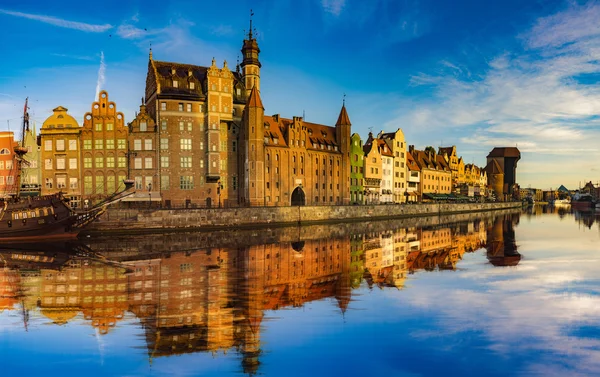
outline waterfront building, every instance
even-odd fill
[[[364,204],[364,187],[363,183],[364,179],[364,154],[362,141],[358,132],[351,135],[350,158],[350,204]]]
[[[242,143],[241,158],[248,162],[248,172],[240,170],[243,187],[240,199],[241,204],[277,206],[298,205],[333,205],[348,204],[350,197],[350,130],[351,124],[344,104],[334,127],[306,122],[300,116],[290,119],[282,118],[278,115],[265,116],[259,92],[253,87],[244,112],[242,132],[240,136]],[[260,140],[256,135],[264,135]]]
[[[410,152],[406,152],[407,160],[406,164],[407,168],[407,182],[406,186],[407,188],[405,194],[406,198],[406,202],[417,202],[421,200],[420,176],[421,176],[420,168],[419,166]]]
[[[260,50],[251,30],[243,42],[242,50],[243,60],[232,72],[225,61],[222,68],[217,66],[214,58],[210,67],[206,67],[155,60],[150,52],[146,85],[146,109],[157,125],[156,140],[160,140],[158,151],[160,166],[158,172],[163,203],[167,206],[274,206],[332,204],[346,204],[350,202],[350,121],[344,105],[334,127],[306,122],[301,117],[283,118],[278,115],[266,116],[260,95]]]
[[[41,156],[40,152],[40,148],[37,143],[37,131],[34,124],[33,129],[27,127],[25,131],[24,145],[28,152],[24,156],[24,163],[22,164],[21,185],[21,195],[29,195],[34,196],[39,195],[40,191],[41,174],[40,161]]]
[[[382,167],[380,149],[377,143],[373,137],[372,133],[369,133],[369,136],[363,147],[364,157],[364,177],[365,199],[365,204],[380,204],[380,189],[382,177]]]
[[[145,103],[140,104],[140,110],[133,121],[128,124],[127,179],[134,179],[134,185],[136,193],[124,199],[125,202],[130,202],[144,203],[143,205],[148,206],[152,203],[161,201],[159,184],[158,165],[158,152],[159,144],[155,122],[147,112]]]
[[[66,197],[70,199],[69,203],[73,209],[81,206],[81,170],[80,139],[81,129],[75,118],[68,114],[68,108],[59,106],[53,110],[53,114],[45,120],[40,131],[39,137],[41,169],[41,195],[50,195],[62,191]]]
[[[516,174],[517,164],[520,159],[520,151],[515,147],[496,147],[487,155],[487,164],[485,169],[488,177],[488,184],[493,191],[498,201],[506,201],[515,196],[513,191],[516,183]]]
[[[455,192],[461,185],[465,183],[465,165],[463,159],[457,155],[457,150],[455,145],[448,147],[440,147],[438,150],[438,154],[442,155],[446,161],[452,173],[452,191]]]
[[[0,198],[8,198],[12,195],[16,194],[16,189],[15,185],[16,177],[16,164],[14,150],[15,144],[13,132],[7,131],[2,131],[0,134]]]
[[[401,128],[398,128],[395,132],[385,133],[381,132],[378,138],[384,140],[393,153],[393,203],[400,203],[405,202],[407,197],[405,194],[407,190],[406,144],[404,134]]]
[[[420,195],[423,199],[423,194],[450,194],[452,189],[452,176],[451,171],[443,156],[435,153],[435,150],[429,152],[417,150],[416,151],[413,145],[409,146],[409,151],[419,167],[421,175]]]
[[[115,102],[110,101],[106,91],[101,91],[97,100],[92,105],[92,111],[85,114],[80,138],[81,142],[81,153],[83,162],[82,171],[84,207],[88,207],[95,202],[99,201],[124,188],[124,181],[127,177],[127,151],[128,130],[125,124],[123,114],[117,111]],[[153,164],[154,160],[148,161]]]
[[[376,139],[378,148],[379,148],[381,157],[381,167],[382,177],[380,185],[380,203],[393,203],[393,190],[394,176],[393,178],[394,171],[393,167],[394,157],[392,150],[390,149],[385,141],[381,139]]]

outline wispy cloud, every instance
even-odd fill
[[[75,55],[67,54],[55,53],[50,54],[53,56],[65,58],[70,59],[81,60],[88,61],[92,61],[96,59],[92,56]]]
[[[339,16],[341,13],[345,5],[346,1],[344,0],[322,0],[321,2],[322,8],[323,6],[324,11],[334,16]]]
[[[4,9],[0,9],[0,13],[9,15],[38,21],[60,27],[87,32],[93,32],[97,33],[104,32],[114,27],[109,24],[105,24],[101,25],[97,24],[92,24],[75,21],[66,20],[51,16],[34,14],[6,10]]]

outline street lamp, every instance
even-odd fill
[[[217,182],[217,192],[219,200],[219,201],[218,205],[220,209],[221,207],[221,191],[223,188],[223,187],[220,180]]]

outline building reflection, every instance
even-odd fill
[[[513,229],[519,215],[498,218],[478,218],[449,225],[380,229],[369,223],[366,232],[336,232],[325,226],[310,229],[314,237],[301,237],[302,231],[267,242],[250,244],[247,237],[229,241],[226,247],[214,247],[205,234],[185,234],[129,239],[98,240],[87,246],[79,244],[47,245],[40,250],[25,247],[0,249],[0,310],[22,311],[25,327],[30,313],[45,317],[58,326],[77,319],[84,320],[102,335],[114,330],[127,311],[136,316],[143,327],[149,362],[158,358],[198,352],[224,353],[235,351],[241,355],[241,369],[248,374],[259,373],[262,348],[261,335],[265,318],[271,311],[301,307],[308,302],[329,300],[342,317],[352,301],[352,291],[364,284],[371,288],[404,289],[409,275],[421,271],[456,269],[463,255],[486,247],[488,257],[493,265],[514,265],[518,262]]]
[[[518,224],[519,218],[517,214],[498,216],[488,230],[488,238],[486,246],[487,258],[494,266],[515,266],[521,261],[521,256],[517,249],[514,227]]]

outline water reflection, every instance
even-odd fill
[[[340,317],[345,313],[355,290],[364,282],[368,287],[403,289],[408,275],[422,271],[455,270],[464,255],[485,247],[489,261],[496,266],[516,265],[521,260],[516,248],[513,226],[518,223],[519,214],[505,214],[495,219],[487,215],[466,215],[447,219],[457,221],[448,225],[426,218],[417,221],[435,223],[428,226],[389,227],[394,223],[355,224],[341,230],[339,226],[324,226],[259,232],[176,234],[127,238],[96,239],[83,243],[7,246],[0,250],[0,310],[10,310],[21,317],[23,329],[27,330],[31,316],[44,318],[54,325],[65,325],[79,316],[101,336],[115,330],[128,312],[139,320],[144,332],[144,343],[150,364],[157,358],[201,352],[217,353],[235,350],[241,357],[240,367],[246,374],[258,373],[262,353],[261,334],[265,312],[300,307],[307,303],[332,298]]]

